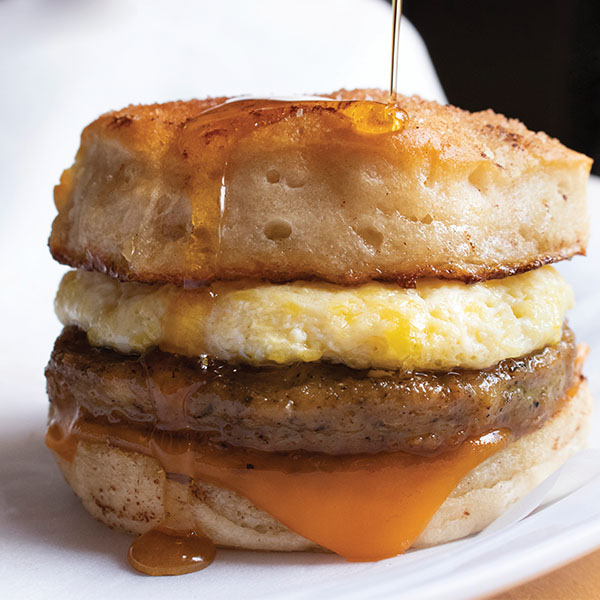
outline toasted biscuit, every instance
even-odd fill
[[[398,99],[410,117],[403,131],[372,136],[355,131],[348,119],[335,110],[284,110],[278,119],[239,138],[221,124],[195,131],[193,118],[225,98],[131,107],[104,115],[85,129],[74,166],[65,172],[54,194],[58,212],[49,243],[54,258],[73,266],[107,272],[122,279],[182,283],[249,277],[280,281],[317,278],[345,285],[377,279],[411,285],[417,278],[431,276],[472,281],[506,276],[584,252],[588,235],[584,191],[592,160],[568,149],[542,133],[531,133],[521,123],[487,111],[473,114],[413,97]],[[332,98],[386,100],[386,94],[378,90],[338,91]],[[219,148],[230,145],[225,155]]]
[[[73,463],[56,457],[63,474],[90,513],[107,525],[135,534],[141,534],[162,522],[166,507],[178,510],[177,518],[191,529],[205,532],[217,545],[247,549],[288,551],[299,550],[321,550],[318,546],[286,528],[272,517],[233,492],[194,480],[185,485],[167,477],[156,460],[140,453],[126,452],[113,446],[80,442]],[[460,538],[483,529],[511,505],[530,491],[578,450],[585,446],[593,402],[586,383],[582,381],[576,394],[540,429],[526,435],[491,457],[467,474],[438,510],[414,545],[418,547],[434,545]]]

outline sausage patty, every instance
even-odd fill
[[[50,401],[55,408],[80,407],[92,418],[131,422],[131,426],[176,431],[189,430],[207,435],[212,441],[267,451],[310,451],[336,454],[399,451],[428,454],[444,451],[465,439],[498,428],[509,428],[516,437],[540,427],[558,408],[573,380],[576,350],[572,333],[565,325],[561,341],[520,358],[503,360],[493,368],[482,370],[454,370],[448,373],[357,370],[339,364],[309,363],[280,367],[250,367],[203,359],[192,359],[155,350],[143,356],[126,356],[110,350],[89,346],[84,332],[68,326],[58,338],[46,374]]]

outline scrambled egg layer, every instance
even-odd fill
[[[492,366],[504,358],[521,356],[559,340],[566,311],[573,305],[572,290],[564,279],[551,267],[543,268],[507,278],[468,285],[460,282],[425,280],[418,283],[416,289],[403,289],[393,284],[374,283],[348,288],[317,282],[296,282],[282,285],[251,282],[219,282],[202,289],[181,289],[171,285],[154,285],[121,282],[99,273],[71,271],[63,277],[55,303],[56,313],[64,325],[74,324],[86,331],[91,344],[111,347],[123,353],[140,353],[157,346],[166,351],[191,356],[207,355],[222,360],[260,365],[324,360],[344,363],[354,368],[447,370],[456,367],[480,369]]]

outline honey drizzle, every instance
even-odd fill
[[[186,247],[185,261],[189,278],[183,287],[191,287],[203,282],[193,274],[198,270],[199,256],[203,261],[203,267],[210,263],[215,273],[221,271],[224,250],[227,245],[239,246],[240,241],[228,235],[231,215],[229,215],[230,174],[236,161],[236,152],[245,142],[258,149],[262,128],[274,127],[273,140],[284,139],[287,146],[301,146],[306,140],[306,131],[322,130],[341,143],[345,141],[372,147],[377,136],[401,132],[408,121],[408,114],[393,101],[387,104],[368,100],[347,100],[311,99],[288,100],[239,98],[231,100],[210,108],[187,121],[176,139],[177,164],[189,165],[189,171],[181,175],[186,179],[189,193],[199,197],[191,202],[192,208],[191,222],[192,240]],[[293,136],[288,128],[282,131],[276,128],[285,122],[293,122]],[[219,224],[216,234],[211,234],[209,224],[215,222]]]
[[[211,540],[193,531],[177,531],[164,526],[159,526],[148,531],[132,542],[128,551],[128,560],[130,565],[137,570],[145,574],[154,576],[186,574],[204,569],[212,563],[216,554],[216,549]]]
[[[336,456],[312,453],[271,453],[248,449],[217,446],[200,440],[193,432],[144,431],[129,424],[109,424],[80,415],[74,419],[67,412],[55,414],[48,431],[46,445],[67,460],[73,460],[78,441],[114,445],[126,451],[135,451],[155,458],[168,475],[185,476],[235,491],[300,535],[353,561],[372,561],[394,556],[408,549],[449,494],[469,471],[507,444],[511,436],[507,430],[496,430],[477,438],[468,440],[457,448],[435,457],[418,456],[401,452],[366,455]]]
[[[397,81],[398,75],[399,48],[400,32],[400,26],[402,14],[402,0],[393,0],[392,48],[391,74],[390,81],[390,102],[397,102],[397,91],[398,85]]]

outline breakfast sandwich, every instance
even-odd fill
[[[491,111],[472,113],[409,96],[387,105],[387,94],[378,90],[344,90],[325,97],[293,101],[220,98],[131,107],[103,115],[84,130],[74,165],[64,172],[54,194],[58,211],[49,242],[54,258],[72,267],[60,284],[54,308],[64,326],[46,371],[50,408],[47,442],[69,484],[92,515],[110,526],[141,536],[130,547],[130,564],[150,574],[183,573],[209,564],[217,547],[289,551],[328,550],[354,561],[380,560],[407,550],[457,539],[482,530],[585,445],[593,403],[581,370],[586,348],[577,344],[565,318],[574,301],[570,285],[549,264],[584,253],[588,235],[585,188],[592,160]]]

